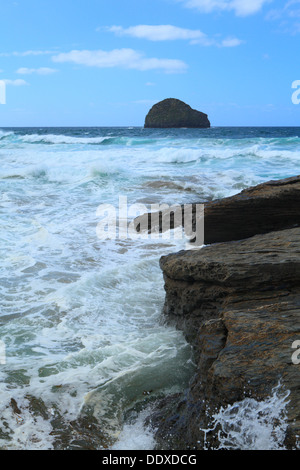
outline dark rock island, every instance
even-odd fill
[[[210,123],[207,114],[201,112],[193,109],[185,103],[177,99],[169,98],[158,103],[153,106],[146,117],[145,122],[145,128],[210,128]]]

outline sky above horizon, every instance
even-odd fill
[[[155,103],[166,98],[176,98],[188,103],[191,107],[207,113],[213,126],[300,126],[300,105],[292,104],[292,82],[300,80],[299,57],[300,31],[300,0],[61,0],[1,0],[0,13],[0,79],[6,83],[6,105],[0,105],[0,127],[89,126],[143,126],[146,114]]]

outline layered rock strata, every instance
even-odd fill
[[[216,233],[207,222],[209,240],[235,240],[210,245],[198,250],[185,251],[163,257],[160,263],[164,275],[166,295],[164,317],[182,330],[194,347],[197,370],[185,394],[167,398],[159,404],[151,419],[152,423],[157,429],[158,448],[184,449],[188,447],[204,448],[204,430],[209,428],[211,415],[218,409],[243,401],[248,396],[262,401],[271,395],[279,383],[281,394],[287,394],[286,421],[288,426],[284,445],[289,448],[296,448],[300,433],[300,365],[295,364],[292,359],[294,342],[300,340],[300,268],[299,177],[275,182],[270,182],[243,192],[239,195],[210,205],[211,209],[205,217],[215,221]],[[218,429],[206,436],[206,446],[214,448],[218,447]],[[222,229],[223,209],[233,222]],[[246,226],[239,227],[239,219],[253,221]],[[256,230],[261,234],[251,237]],[[235,241],[239,237],[245,239]]]

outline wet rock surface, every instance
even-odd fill
[[[259,234],[300,226],[300,175],[291,178],[263,183],[257,186],[249,188],[234,196],[210,202],[204,202],[205,224],[205,244],[244,239]],[[165,227],[172,229],[180,225],[185,226],[185,220],[184,205],[173,205],[174,210],[164,210],[159,214],[144,214],[136,218],[136,224],[149,231],[164,231]],[[197,220],[196,209],[197,203],[192,203],[193,212],[192,229],[195,233]]]
[[[270,181],[245,190],[234,196],[205,204],[205,244],[244,239],[255,235],[288,228],[292,228],[300,225],[300,176],[276,181]]]
[[[287,180],[267,183],[243,192],[238,196],[216,203],[210,214],[215,219],[219,238],[235,240],[235,236],[241,236],[237,226],[238,216],[234,212],[234,201],[238,201],[238,211],[246,207],[262,222],[256,226],[241,227],[240,230],[266,232],[275,226],[277,230],[240,240],[213,244],[198,250],[185,251],[163,257],[160,262],[164,275],[166,295],[164,317],[181,329],[194,347],[197,370],[185,394],[167,398],[158,405],[150,420],[157,429],[156,436],[159,448],[183,449],[188,448],[203,448],[204,444],[208,447],[218,447],[218,430],[205,436],[202,430],[209,428],[212,412],[250,397],[260,401],[270,396],[279,383],[282,394],[287,393],[287,430],[284,445],[288,448],[295,448],[300,434],[300,366],[292,363],[293,341],[300,340],[300,239],[299,214],[299,177]],[[218,228],[218,214],[222,217],[221,204],[236,222],[222,233]],[[265,212],[261,214],[258,208],[263,203]],[[271,209],[275,199],[278,205]],[[286,229],[286,225],[295,227]]]

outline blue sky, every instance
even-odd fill
[[[0,126],[143,126],[146,113],[156,101],[171,97],[181,99],[193,107],[207,113],[213,126],[300,126],[300,106],[292,103],[292,83],[300,77],[299,56],[300,34],[300,0],[52,0],[1,0],[0,13],[0,79],[6,82],[7,105],[0,105]]]

